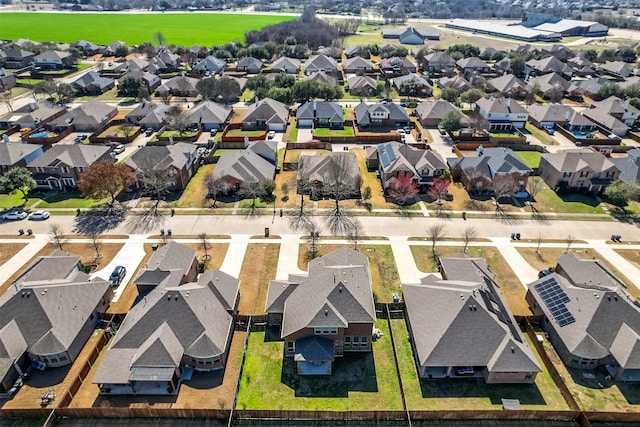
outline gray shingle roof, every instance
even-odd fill
[[[571,84],[571,83],[556,73],[550,73],[544,75],[530,78],[528,82],[530,87],[532,87],[534,82],[537,82],[542,93],[545,93],[553,88],[557,88],[563,91],[563,92],[568,90]]]
[[[211,73],[218,73],[224,70],[226,66],[226,61],[220,59],[213,56],[208,56],[193,67],[193,71],[200,72],[204,72],[208,71]]]
[[[481,108],[488,113],[493,114],[524,114],[528,115],[527,110],[514,100],[512,100],[509,98],[482,98],[476,101],[476,105]]]
[[[491,79],[486,82],[495,89],[500,92],[523,91],[527,91],[527,84],[523,81],[515,76],[511,74],[505,74],[505,75]]]
[[[90,86],[96,86],[102,89],[109,86],[114,84],[114,79],[100,76],[99,72],[90,71],[71,83],[82,89],[86,89]]]
[[[4,142],[0,142],[0,166],[11,166],[38,150],[42,149],[41,145],[32,144]]]
[[[627,152],[627,157],[617,158],[612,158],[610,159],[620,171],[620,179],[621,179],[629,183],[640,183],[640,156],[634,156]],[[640,151],[640,149],[634,149],[635,151]],[[0,155],[1,158],[1,152]]]
[[[383,111],[388,114],[388,120],[403,121],[401,122],[410,121],[409,117],[404,108],[394,103],[380,104],[380,103],[368,105],[362,102],[355,106],[354,110],[357,122],[360,125],[368,125],[370,122],[370,113],[377,111]]]
[[[229,106],[214,102],[209,100],[206,100],[189,110],[187,118],[191,124],[222,124],[226,122],[232,112],[232,108]]]
[[[54,165],[61,163],[69,167],[87,167],[95,162],[104,158],[105,154],[109,152],[110,148],[105,146],[87,145],[78,144],[76,145],[55,145],[46,151],[27,165],[29,167],[45,167]]]
[[[292,69],[296,70],[300,70],[300,61],[285,56],[277,59],[271,66],[271,70],[280,71],[292,70]]]
[[[0,122],[19,123],[34,123],[38,124],[41,122],[45,122],[53,116],[65,110],[65,107],[59,105],[48,101],[41,101],[36,103],[29,103],[15,110],[0,117]]]
[[[288,285],[285,290],[291,289],[282,306],[283,311],[282,338],[308,327],[346,327],[352,323],[375,323],[375,310],[373,300],[371,279],[368,258],[350,248],[343,247],[310,262],[308,268],[308,275],[304,277],[290,277],[290,279],[300,279],[296,286]],[[275,304],[283,295],[283,282],[272,281],[269,286],[267,313],[279,313],[279,304]]]
[[[355,153],[343,152],[332,152],[326,155],[302,155],[299,160],[300,166],[304,165],[304,176],[297,174],[297,180],[306,179],[310,182],[321,182],[325,185],[333,185],[337,178],[341,179],[343,183],[349,186],[354,194],[359,192],[360,185],[361,181],[359,167]],[[336,173],[331,171],[337,167],[340,171],[339,177],[336,177]]]
[[[579,172],[585,170],[597,171],[599,172],[615,168],[613,162],[602,154],[589,149],[579,149],[575,150],[570,150],[560,153],[543,153],[542,156],[548,163],[558,171],[563,172]]]
[[[267,124],[274,123],[287,123],[289,112],[288,107],[284,104],[278,101],[269,98],[265,98],[249,106],[243,119],[243,123],[250,123],[259,120],[264,120]]]
[[[305,72],[309,72],[324,71],[334,72],[338,70],[338,64],[336,60],[332,58],[322,54],[315,57],[311,58],[305,62]]]
[[[74,124],[97,126],[104,123],[117,113],[117,108],[102,102],[95,100],[90,100],[51,122],[51,125],[65,127]]]
[[[470,168],[488,179],[492,179],[495,173],[500,173],[507,174],[514,173],[527,174],[533,171],[510,149],[506,148],[485,148],[482,156],[457,158],[447,158],[447,162],[451,168],[459,167],[463,171]]]
[[[562,269],[563,276],[567,278],[571,284],[578,286],[590,286],[606,287],[615,290],[621,286],[621,282],[606,266],[603,262],[597,259],[580,259],[573,253],[570,252],[557,259],[558,267]]]
[[[153,254],[145,267],[140,272],[134,281],[136,284],[153,285],[158,287],[173,286],[183,283],[195,259],[195,250],[171,240],[169,243],[157,249]]]
[[[418,104],[415,111],[417,116],[421,120],[432,119],[436,119],[441,120],[448,112],[453,111],[459,111],[455,106],[446,100],[439,99],[435,101],[425,101]]]
[[[197,145],[181,142],[164,146],[142,146],[124,162],[135,170],[140,169],[146,169],[150,166],[154,170],[167,170],[170,166],[180,170],[184,168],[188,168],[196,157]]]
[[[267,179],[273,179],[275,172],[275,165],[251,150],[242,150],[233,152],[224,152],[220,157],[213,173],[213,178],[216,180],[231,177],[241,182],[261,182]]]
[[[343,62],[343,69],[345,70],[360,69],[369,70],[373,71],[374,65],[370,60],[363,58],[359,56],[355,56],[355,57],[348,59]]]
[[[342,106],[334,102],[322,101],[312,101],[305,103],[299,107],[296,113],[296,120],[305,119],[327,119],[332,122],[344,122]]]

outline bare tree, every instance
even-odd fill
[[[541,233],[538,233],[536,240],[536,249],[535,251],[539,258],[540,258],[540,247],[543,240],[543,237]]]
[[[168,111],[166,115],[168,120],[167,127],[172,130],[178,131],[181,135],[189,128],[190,124],[185,113],[185,111],[178,107],[171,107]]]
[[[478,233],[477,229],[473,226],[469,226],[464,229],[463,234],[464,235],[462,235],[464,243],[464,247],[463,252],[466,253],[468,245],[477,237]]]
[[[3,82],[0,82],[0,101],[5,104],[9,112],[13,112],[13,100],[11,92],[11,89],[6,86]]]
[[[49,226],[50,238],[51,243],[55,244],[60,250],[63,250],[63,245],[67,243],[68,239],[64,235],[62,228],[59,224],[54,223]]]
[[[208,262],[211,258],[212,257],[208,254],[208,250],[212,247],[208,240],[208,236],[207,233],[202,233],[198,234],[199,244],[199,249],[202,249],[204,252],[202,259],[204,262]]]
[[[360,182],[354,182],[353,178],[350,174],[350,161],[349,156],[343,155],[348,153],[333,153],[327,167],[322,192],[333,198],[335,203],[326,220],[330,232],[335,235],[342,234],[347,234],[351,228],[353,222],[351,213],[340,207],[340,201],[347,198],[352,197],[359,192]]]
[[[264,187],[262,183],[254,179],[255,180],[249,180],[244,182],[242,186],[238,191],[238,195],[243,198],[248,198],[252,200],[252,203],[250,208],[253,212],[257,207],[256,204],[256,200],[261,197],[265,197],[265,191]]]
[[[304,195],[310,193],[310,183],[304,162],[302,156],[298,164],[297,183],[297,192],[300,196],[300,201],[299,210],[290,218],[290,225],[293,230],[298,230],[305,229],[309,221],[307,213],[304,207]]]
[[[164,197],[175,185],[175,177],[177,172],[173,168],[165,169],[156,169],[156,165],[152,164],[151,160],[148,159],[140,163],[136,175],[136,179],[145,192],[153,196],[156,200],[153,210],[154,213],[157,213],[158,206],[160,202]]]
[[[318,251],[318,247],[317,243],[319,238],[319,235],[321,230],[318,225],[313,219],[307,218],[305,230],[310,234],[311,240],[311,244],[309,252],[310,252],[312,258],[316,258],[315,257]]]
[[[444,235],[446,231],[446,225],[443,223],[436,223],[427,228],[427,234],[432,243],[432,252],[435,256],[435,248],[437,241],[441,239]]]
[[[496,205],[496,210],[500,209],[499,208],[499,202],[501,198],[511,195],[515,193],[518,187],[518,181],[516,177],[509,175],[504,176],[494,176],[494,177],[491,183],[491,188],[494,194]]]
[[[533,205],[536,195],[540,193],[544,188],[544,183],[541,179],[530,177],[527,183],[526,189],[529,194],[530,200],[530,205],[533,212],[535,210]]]
[[[353,218],[352,225],[348,233],[348,238],[349,236],[350,241],[354,243],[354,249],[357,250],[357,246],[362,237],[365,233],[364,228],[361,223],[357,218]]]
[[[97,260],[101,258],[102,258],[102,253],[101,255],[100,250],[103,244],[103,242],[99,234],[95,232],[90,232],[92,233],[86,234],[90,241],[87,245],[88,247],[93,249],[96,253],[95,259]]]
[[[568,234],[565,240],[566,242],[566,253],[568,253],[571,247],[571,246],[575,241],[575,236],[572,235],[572,234]]]
[[[208,177],[206,184],[208,191],[209,196],[213,197],[213,203],[212,208],[215,208],[219,195],[226,192],[228,186],[223,180],[219,179],[214,179],[213,174]]]

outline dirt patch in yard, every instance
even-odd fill
[[[4,243],[0,245],[0,265],[2,265],[16,254],[28,244],[26,243]]]
[[[270,280],[275,279],[280,249],[280,244],[266,243],[249,243],[247,247],[240,275],[240,289],[241,297],[238,310],[241,314],[260,314],[264,313],[267,293]]]

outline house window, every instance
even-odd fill
[[[608,171],[607,173],[606,171],[606,176],[607,178],[612,177],[613,177],[615,176],[615,172],[613,171]]]
[[[295,342],[293,341],[288,341],[287,344],[287,351],[290,352],[296,351],[295,350]]]
[[[318,327],[314,328],[314,334],[317,335],[336,335],[337,333],[337,328],[333,327]]]
[[[212,360],[214,364],[219,364],[221,361],[220,357],[218,356],[214,356]]]
[[[67,174],[69,173],[69,168],[65,166],[62,166],[61,168],[61,172]]]
[[[366,347],[368,344],[368,338],[367,336],[363,336],[362,338],[361,336],[360,345],[362,347]]]
[[[588,171],[584,171],[580,172],[580,177],[587,177],[588,175]]]
[[[582,181],[578,181],[576,185],[577,185],[578,188],[580,188],[584,186],[584,181],[580,180]]]
[[[62,184],[65,186],[71,187],[75,187],[75,183],[74,179],[70,178],[62,178]]]
[[[36,172],[44,172],[44,168],[42,167],[38,167],[40,166],[36,167]]]
[[[78,167],[77,169],[79,173],[85,172],[84,171],[84,167]]]
[[[571,176],[571,172],[564,172],[563,175],[563,177],[569,177]]]
[[[349,336],[345,336],[344,339],[344,347],[351,347],[351,337]]]
[[[358,336],[354,336],[353,339],[353,345],[356,346],[359,344],[359,338]]]

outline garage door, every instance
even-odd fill
[[[298,121],[298,127],[308,128],[312,127],[313,123],[313,120],[309,119],[305,120],[302,119]]]
[[[269,130],[280,131],[284,130],[284,124],[275,124],[271,123],[273,124],[269,124]]]

